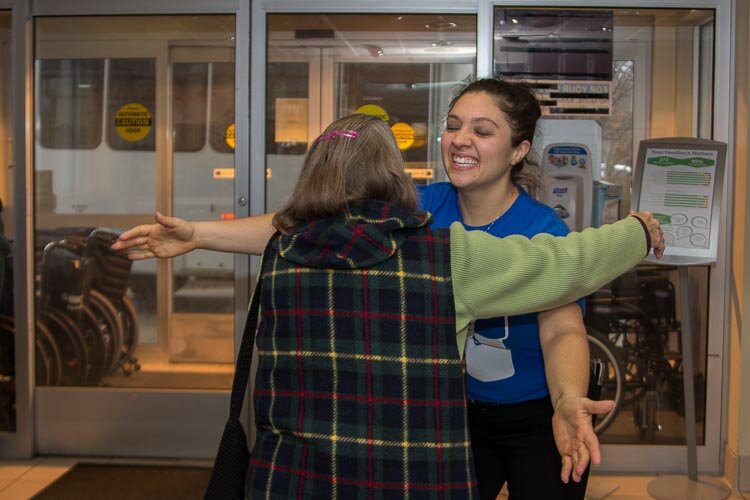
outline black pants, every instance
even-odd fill
[[[561,458],[555,444],[551,424],[553,410],[549,397],[541,399],[509,405],[484,404],[480,402],[469,402],[468,417],[471,434],[471,441],[481,500],[494,500],[507,480],[510,500],[580,500],[584,498],[589,471],[588,467],[580,483],[571,480],[566,484],[560,480]]]

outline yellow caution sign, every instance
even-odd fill
[[[400,150],[407,150],[415,143],[415,129],[410,125],[403,122],[398,122],[391,126],[391,129],[396,139],[397,144]]]
[[[233,123],[226,128],[225,133],[225,139],[226,143],[231,149],[235,149],[235,124]]]
[[[390,120],[389,116],[385,109],[378,105],[374,104],[367,104],[358,108],[355,113],[377,116],[386,121]]]
[[[118,134],[123,140],[131,142],[136,142],[145,138],[151,130],[152,126],[152,116],[148,108],[138,103],[128,103],[121,107],[117,112],[115,116],[115,128]]]

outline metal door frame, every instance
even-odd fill
[[[385,0],[378,2],[375,8],[368,3],[348,2],[332,0],[264,0],[253,2],[252,11],[251,44],[253,67],[253,77],[250,89],[250,111],[255,123],[261,124],[265,123],[266,111],[266,83],[267,15],[272,14],[323,14],[327,13],[348,14],[383,14],[388,13],[411,14],[477,14],[477,4],[484,0],[435,0],[431,2],[413,2],[410,6],[398,0]],[[265,131],[263,127],[253,127],[250,133],[250,158],[251,214],[263,214],[265,209],[264,181],[265,171],[261,166],[265,165]],[[332,109],[333,102],[327,102],[331,93],[323,91],[321,95],[321,120],[325,120],[327,106]],[[259,269],[259,259],[255,258],[251,262],[251,269],[253,276]],[[328,123],[321,123],[321,127],[325,127]]]
[[[709,304],[709,315],[718,326],[714,335],[709,336],[708,357],[708,376],[713,381],[707,390],[706,445],[699,447],[699,466],[702,473],[721,473],[723,461],[723,443],[726,438],[726,408],[727,368],[722,362],[727,356],[728,315],[729,269],[731,246],[727,244],[721,251],[721,257],[711,274]],[[698,8],[713,9],[716,13],[714,82],[715,96],[713,123],[715,140],[729,142],[735,134],[732,113],[734,101],[732,85],[734,71],[730,63],[733,56],[733,26],[731,22],[732,3],[719,0],[661,0],[649,8]],[[266,15],[278,13],[372,13],[374,8],[329,0],[266,0],[254,3],[252,14],[252,59],[258,69],[251,85],[251,113],[260,123],[264,123],[265,111],[265,79]],[[492,63],[493,11],[494,6],[550,7],[559,6],[558,0],[435,1],[423,6],[405,6],[394,1],[386,0],[378,4],[376,13],[464,13],[477,15],[477,75],[484,76],[491,74]],[[686,466],[685,446],[606,445],[603,453],[610,458],[603,463],[602,470],[622,472],[631,471],[683,472]],[[565,4],[567,7],[622,8],[644,7],[642,0],[579,0]],[[726,241],[732,226],[731,195],[727,187],[733,185],[733,172],[729,168],[725,179],[724,218],[720,232],[720,241]],[[262,188],[262,169],[251,169],[252,202],[251,213],[262,213],[264,208]],[[264,165],[264,130],[256,128],[251,131],[251,161],[253,165]],[[733,165],[732,152],[728,152],[727,165]],[[258,262],[253,261],[253,270],[257,269]]]
[[[727,167],[724,181],[723,214],[719,240],[725,243],[719,252],[720,257],[711,270],[709,286],[709,316],[713,333],[709,333],[707,359],[707,380],[712,381],[706,386],[705,445],[698,447],[698,465],[700,473],[719,474],[723,472],[723,444],[727,437],[726,421],[728,373],[728,364],[722,361],[728,359],[729,310],[728,303],[730,280],[731,246],[729,238],[732,226],[732,191],[734,170]],[[719,0],[661,0],[647,7],[654,9],[713,9],[715,13],[714,108],[713,123],[714,139],[730,143],[734,136],[734,124],[733,120],[734,98],[733,88],[734,70],[731,63],[734,52],[732,13],[732,3]],[[629,472],[638,471],[683,473],[687,468],[686,446],[602,445],[602,453],[606,458],[600,468],[601,472]],[[478,33],[478,74],[490,74],[492,66],[492,16],[494,7],[556,7],[560,4],[555,0],[494,0],[479,3],[479,25],[483,34]],[[579,0],[567,3],[564,7],[617,8],[645,8],[641,0]],[[729,147],[726,163],[728,167],[734,165],[733,152]]]
[[[115,0],[37,0],[33,3],[21,0],[0,0],[0,8],[11,8],[13,23],[13,81],[14,108],[12,120],[14,132],[13,160],[16,167],[13,184],[15,215],[13,222],[17,252],[14,267],[17,278],[15,288],[16,329],[24,335],[16,335],[17,403],[18,430],[12,434],[0,434],[0,457],[27,457],[33,454],[35,433],[46,412],[64,400],[69,404],[80,391],[93,395],[103,390],[45,388],[33,390],[33,330],[28,324],[33,315],[32,251],[30,237],[33,233],[33,199],[29,194],[33,181],[33,151],[31,137],[33,118],[33,63],[33,18],[39,16],[170,14],[234,14],[236,18],[236,79],[238,86],[236,101],[236,133],[235,165],[250,165],[236,170],[235,198],[249,200],[247,204],[235,203],[237,216],[262,213],[264,209],[265,131],[262,125],[249,128],[250,112],[256,124],[265,124],[266,15],[276,13],[373,13],[373,7],[330,0],[265,0],[261,1],[217,0],[210,2],[199,0],[136,0],[126,3]],[[729,271],[731,246],[726,244],[711,275],[709,316],[720,320],[716,334],[709,338],[708,375],[713,381],[707,394],[707,445],[699,448],[699,466],[702,473],[719,473],[723,462],[721,443],[726,439],[727,369],[721,361],[727,358]],[[716,11],[714,87],[715,101],[713,122],[715,139],[728,142],[735,136],[732,112],[734,103],[732,58],[734,54],[731,3],[720,0],[661,0],[654,8],[708,8]],[[558,5],[557,0],[438,0],[420,5],[405,6],[401,1],[383,0],[377,5],[377,13],[456,13],[477,15],[477,75],[489,75],[492,63],[492,14],[494,6],[550,7]],[[686,462],[684,447],[623,446],[604,446],[604,453],[617,459],[607,462],[611,470],[683,471]],[[235,291],[238,297],[247,297],[250,274],[258,271],[260,260],[235,256]],[[643,7],[642,0],[581,0],[566,5],[573,7]],[[728,190],[723,202],[724,217],[719,239],[726,242],[732,223],[732,195]],[[181,401],[168,391],[158,391],[157,401],[173,401],[175,422],[185,417]],[[245,310],[242,299],[235,302],[235,335],[238,347]],[[205,394],[205,404],[226,407],[227,394],[222,392],[217,399]],[[128,396],[148,398],[157,395],[152,391],[128,391]],[[728,168],[724,188],[733,184],[734,171]],[[733,165],[733,151],[728,151],[727,165]],[[51,451],[47,446],[39,446],[36,451]],[[250,59],[255,67],[250,80]],[[171,453],[162,448],[158,454]]]
[[[14,238],[14,287],[15,343],[14,347],[16,394],[16,433],[0,433],[0,457],[30,457],[33,452],[33,426],[32,422],[33,402],[33,379],[31,374],[33,366],[33,338],[28,332],[28,318],[33,316],[33,307],[31,303],[33,292],[22,277],[26,275],[29,262],[33,262],[28,243],[28,219],[26,215],[30,201],[27,197],[27,186],[32,186],[28,166],[30,151],[27,141],[27,118],[32,112],[31,83],[26,77],[32,66],[30,60],[31,46],[29,12],[28,2],[21,0],[0,0],[0,8],[11,11],[11,27],[12,33],[11,52],[12,66],[11,85],[12,100],[11,107],[11,125],[13,132],[12,163],[14,165],[12,182],[13,200],[13,217],[12,223]]]

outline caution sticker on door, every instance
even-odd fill
[[[379,117],[385,121],[389,121],[390,118],[386,110],[382,107],[378,105],[374,104],[367,104],[359,107],[354,113],[371,115]]]
[[[415,131],[413,127],[407,123],[399,122],[391,126],[391,129],[396,139],[397,144],[400,150],[408,150],[415,143]]]
[[[233,123],[226,128],[225,133],[225,142],[231,149],[235,149],[235,124]]]
[[[115,116],[115,128],[118,134],[123,140],[131,142],[136,142],[145,138],[151,130],[152,126],[152,116],[148,108],[138,103],[128,103],[121,107],[117,112]]]

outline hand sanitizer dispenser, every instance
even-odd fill
[[[540,131],[543,144],[541,156],[541,163],[544,174],[544,182],[540,200],[553,208],[572,231],[579,231],[592,225],[593,181],[600,177],[601,128],[594,120],[556,120],[548,119],[540,121]]]
[[[571,231],[579,231],[591,225],[591,204],[593,183],[591,177],[591,153],[585,145],[572,143],[554,143],[546,146],[543,155],[543,162],[545,173],[545,187],[542,195],[543,201],[554,209],[557,214],[568,226]]]

